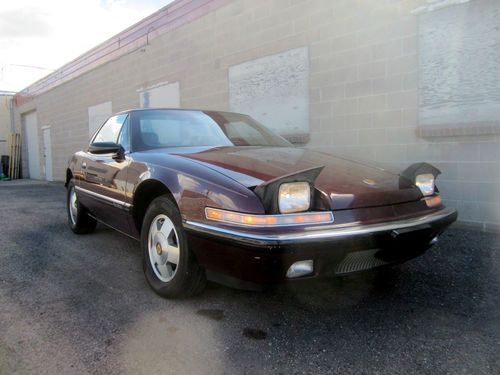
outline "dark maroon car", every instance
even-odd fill
[[[202,290],[207,279],[243,288],[256,288],[268,284],[328,275],[340,275],[402,262],[423,253],[458,216],[455,210],[444,207],[434,182],[440,171],[425,163],[414,164],[400,173],[393,173],[381,168],[327,154],[295,147],[246,115],[214,111],[166,109],[128,110],[111,117],[94,136],[87,151],[77,152],[69,162],[66,181],[69,224],[75,233],[90,233],[99,221],[140,241],[143,251],[143,266],[147,281],[158,294],[170,297],[192,295]]]

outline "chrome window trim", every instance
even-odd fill
[[[220,237],[227,238],[237,241],[255,244],[277,244],[287,242],[296,242],[325,239],[332,239],[350,237],[413,227],[432,223],[456,214],[456,210],[451,208],[444,208],[422,216],[406,219],[382,223],[362,225],[356,224],[341,224],[327,229],[310,232],[277,235],[257,234],[219,227],[189,220],[183,224],[186,229]]]
[[[132,205],[123,201],[116,199],[97,193],[91,191],[80,187],[79,186],[75,186],[75,191],[80,192],[101,200],[116,207],[128,210],[130,209]]]

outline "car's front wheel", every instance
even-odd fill
[[[189,250],[182,224],[181,217],[176,205],[166,196],[162,196],[154,200],[148,208],[143,220],[141,235],[141,243],[143,251],[143,267],[147,281],[154,291],[162,296],[171,298],[195,295],[204,289],[206,282],[205,272],[198,264],[193,253]]]
[[[68,222],[70,227],[74,233],[80,234],[84,234],[92,232],[96,227],[97,223],[95,219],[91,217],[87,214],[87,210],[81,205],[78,199],[75,189],[74,181],[72,180],[68,183],[67,190],[67,206]]]

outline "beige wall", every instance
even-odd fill
[[[114,112],[139,106],[139,89],[161,82],[180,82],[181,106],[227,110],[229,106],[228,67],[247,61],[308,45],[310,64],[309,88],[310,106],[310,147],[390,164],[402,168],[416,161],[432,162],[444,172],[437,182],[448,205],[459,208],[461,220],[477,224],[484,228],[500,228],[500,137],[496,135],[479,135],[424,138],[417,136],[418,118],[418,15],[411,12],[427,2],[423,0],[400,1],[370,0],[236,0],[220,9],[151,41],[149,45],[102,66],[38,96],[32,101],[17,108],[17,114],[37,109],[39,126],[50,125],[52,130],[53,164],[54,178],[62,181],[68,158],[73,152],[86,146],[88,138],[88,107],[111,100]]]

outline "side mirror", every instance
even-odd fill
[[[124,150],[122,146],[116,143],[112,142],[95,142],[89,145],[88,152],[94,154],[122,154]]]

